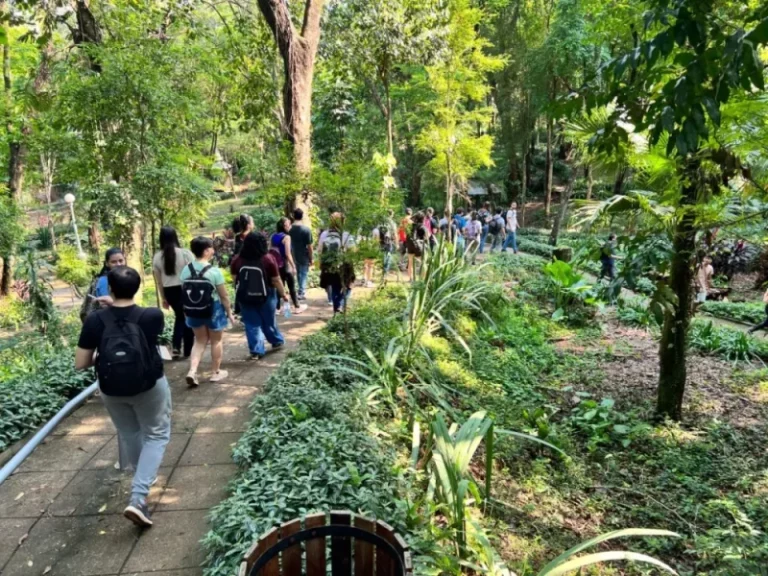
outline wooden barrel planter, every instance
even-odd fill
[[[249,548],[239,567],[238,576],[328,576],[327,567],[330,560],[331,576],[412,576],[412,563],[408,545],[388,524],[356,515],[349,511],[331,511],[329,520],[324,512],[306,516],[304,520],[296,519],[274,528],[263,535]],[[330,547],[326,542],[330,536]]]

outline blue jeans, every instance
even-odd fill
[[[518,251],[516,240],[516,232],[508,231],[507,234],[506,239],[503,244],[502,251],[506,252],[508,247],[511,246],[516,255]]]
[[[302,297],[306,295],[307,284],[309,269],[309,263],[302,263],[296,262],[297,273],[298,291],[298,296]]]
[[[383,251],[383,271],[384,275],[388,274],[389,270],[390,270],[392,257],[393,248],[386,248],[382,249]]]
[[[265,338],[272,346],[284,344],[284,339],[277,326],[275,317],[278,299],[276,289],[268,289],[269,296],[266,302],[260,306],[241,304],[241,315],[244,325],[250,354],[265,355]]]
[[[486,240],[489,234],[489,227],[490,226],[486,225],[482,227],[482,229],[479,249],[479,253],[482,254],[485,246]]]
[[[163,375],[151,389],[134,396],[111,396],[101,393],[101,399],[118,433],[122,466],[133,468],[132,496],[146,499],[152,482],[156,477],[169,441],[171,432],[171,394],[167,378]],[[127,461],[123,462],[122,455]]]
[[[334,284],[330,289],[333,306],[334,313],[342,311],[344,307],[345,303],[351,296],[351,289],[339,287],[336,287]]]

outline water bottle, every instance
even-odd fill
[[[286,301],[283,305],[283,314],[285,318],[290,318],[292,314],[291,311],[291,307],[290,303]]]

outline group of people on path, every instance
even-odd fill
[[[173,310],[172,359],[189,358],[189,370],[185,379],[190,387],[200,386],[198,369],[206,349],[210,344],[212,361],[210,382],[221,382],[229,376],[221,367],[223,355],[223,331],[236,322],[236,310],[244,326],[250,357],[257,360],[266,354],[266,344],[277,350],[285,343],[275,320],[281,302],[298,314],[305,311],[307,276],[313,260],[312,234],[303,223],[303,213],[296,209],[293,223],[287,218],[280,219],[271,238],[254,231],[250,216],[239,216],[236,247],[230,265],[235,291],[234,303],[230,299],[223,270],[212,264],[215,254],[213,239],[201,236],[192,239],[188,250],[181,247],[176,231],[170,227],[163,227],[159,236],[160,250],[153,256],[152,269],[162,306]],[[127,265],[124,253],[117,247],[106,252],[103,269],[90,287],[81,311],[83,324],[75,355],[76,369],[95,367],[102,400],[118,432],[122,467],[134,470],[130,499],[123,514],[138,526],[147,527],[153,525],[146,499],[155,480],[170,438],[171,422],[171,390],[165,375],[159,341],[166,323],[162,309],[137,306],[135,298],[141,286],[141,274]]]
[[[401,270],[408,272],[409,279],[413,281],[417,274],[417,267],[425,251],[436,246],[440,238],[455,244],[458,251],[469,258],[475,263],[477,253],[482,253],[490,240],[490,251],[498,250],[505,253],[510,247],[517,254],[517,232],[519,228],[516,203],[512,202],[507,210],[499,207],[492,211],[491,202],[485,202],[480,210],[467,212],[464,208],[459,208],[452,214],[447,208],[442,217],[438,219],[433,208],[414,213],[411,208],[406,208],[404,216],[395,224],[393,211],[389,210],[386,220],[373,230],[371,237],[379,242],[383,257],[383,274],[387,275],[391,269],[393,254],[397,253],[401,254]],[[365,282],[369,284],[374,262],[370,260],[365,265]]]

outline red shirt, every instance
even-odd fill
[[[275,259],[271,254],[267,254],[262,257],[259,265],[263,270],[266,277],[271,280],[273,278],[279,277],[279,269]],[[237,277],[241,268],[244,264],[245,261],[241,259],[240,255],[236,255],[232,260],[230,266],[230,271],[235,282],[237,281]]]

